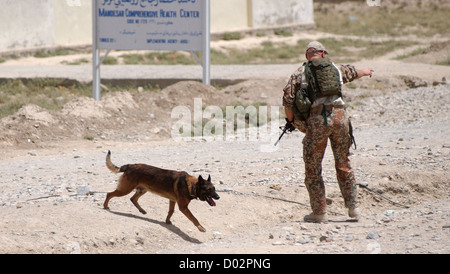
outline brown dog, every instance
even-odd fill
[[[199,199],[202,201],[207,201],[210,206],[216,205],[213,199],[220,199],[211,181],[210,175],[206,181],[200,176],[196,178],[184,172],[166,170],[143,164],[135,164],[125,165],[119,168],[110,161],[111,153],[109,150],[106,159],[106,165],[112,172],[116,173],[123,172],[119,180],[116,190],[107,194],[104,204],[104,209],[109,209],[108,204],[109,200],[114,197],[120,197],[129,194],[132,190],[136,189],[136,193],[132,196],[130,200],[138,209],[141,213],[146,214],[146,211],[142,209],[138,203],[138,199],[148,191],[169,199],[169,211],[166,220],[166,224],[171,224],[170,219],[174,211],[175,203],[177,203],[180,210],[200,231],[204,232],[206,231],[200,224],[188,208],[188,205],[192,199]]]

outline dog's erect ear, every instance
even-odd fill
[[[207,180],[209,182],[211,182],[211,178],[210,173]]]
[[[204,180],[202,176],[200,174],[198,178],[198,183],[200,183],[204,182]]]

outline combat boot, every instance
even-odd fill
[[[353,218],[357,220],[359,220],[360,216],[358,208],[349,208],[349,212],[348,213],[349,217]]]
[[[305,216],[304,219],[305,222],[320,223],[328,223],[328,217],[326,213],[322,214],[316,214],[312,213],[310,214]]]

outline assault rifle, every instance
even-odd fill
[[[295,128],[292,124],[293,121],[289,121],[286,117],[286,122],[285,126],[282,126],[279,128],[283,131],[274,145],[274,146],[278,146],[277,145],[286,132],[291,132],[295,130]]]

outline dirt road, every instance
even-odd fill
[[[394,37],[398,39],[419,39],[419,44],[413,47],[400,49],[380,57],[355,63],[356,67],[372,67],[376,70],[372,79],[361,79],[346,86],[342,93],[352,120],[357,146],[351,158],[357,181],[366,184],[374,193],[364,188],[358,188],[359,205],[362,217],[358,222],[350,222],[337,184],[332,153],[329,146],[322,165],[327,195],[331,201],[328,224],[305,223],[302,218],[310,212],[309,199],[304,183],[304,166],[302,158],[302,133],[297,132],[284,136],[277,148],[272,145],[280,133],[278,129],[250,128],[243,139],[210,140],[200,138],[178,142],[174,140],[172,127],[180,117],[173,110],[180,106],[193,118],[195,114],[195,98],[201,99],[200,112],[203,117],[202,130],[213,117],[203,115],[206,109],[222,110],[239,105],[281,111],[281,91],[295,65],[239,66],[217,66],[224,78],[240,76],[247,81],[221,88],[203,85],[197,82],[184,81],[155,92],[142,89],[136,93],[125,91],[106,93],[99,102],[87,97],[74,98],[58,111],[50,111],[34,105],[25,105],[16,113],[0,120],[0,253],[139,253],[150,254],[183,253],[190,254],[242,253],[276,254],[357,253],[391,253],[450,254],[450,111],[450,66],[434,65],[449,53],[450,47],[448,33],[431,37]],[[193,175],[211,176],[221,198],[215,208],[197,200],[192,201],[190,209],[207,231],[202,234],[177,208],[172,218],[172,225],[165,224],[169,201],[152,194],[144,195],[139,202],[148,214],[143,216],[129,201],[131,195],[110,200],[110,211],[103,209],[104,194],[115,189],[118,177],[106,168],[105,159],[107,150],[112,150],[112,162],[118,166],[131,163],[144,163],[168,169],[183,170]],[[32,57],[5,61],[0,67],[2,77],[49,77],[72,77],[88,81],[90,66],[61,66],[62,58],[73,61],[90,55],[57,57],[41,59]],[[221,41],[213,43],[212,47],[257,47],[268,37],[251,37],[237,41]],[[286,37],[272,36],[273,42],[296,43],[300,39],[315,39],[337,35],[312,32]],[[163,67],[152,66],[143,71],[141,66],[130,66],[131,78],[149,75]],[[201,67],[184,66],[186,79],[199,78]],[[390,59],[399,55],[408,55],[419,47],[427,48],[426,53],[395,61]],[[105,66],[104,73],[114,78],[119,66]],[[173,78],[183,71],[169,71],[168,78]],[[283,124],[283,117],[275,115],[272,120]],[[436,50],[435,42],[444,43]]]
[[[268,152],[260,148],[273,143],[268,141],[193,141],[177,143],[168,138],[147,140],[144,136],[151,136],[154,128],[138,119],[133,121],[143,130],[137,131],[130,123],[132,115],[136,115],[136,106],[124,104],[120,112],[130,127],[105,131],[92,141],[80,138],[51,138],[44,135],[32,137],[33,142],[10,147],[3,146],[0,170],[0,253],[290,253],[449,253],[450,228],[449,165],[450,161],[449,114],[445,110],[450,102],[449,85],[411,89],[383,94],[376,91],[347,90],[347,100],[353,120],[358,147],[351,158],[358,182],[366,182],[370,188],[401,205],[397,205],[364,189],[358,189],[362,219],[356,223],[348,220],[336,181],[331,150],[327,150],[323,171],[328,196],[332,199],[329,224],[312,224],[303,222],[303,216],[310,212],[308,195],[303,185],[302,134],[298,132],[285,136],[275,151]],[[221,196],[216,207],[210,207],[204,202],[192,201],[190,209],[208,231],[202,234],[177,209],[172,219],[174,225],[166,225],[164,221],[168,208],[168,201],[149,193],[141,199],[141,205],[149,213],[142,216],[126,197],[113,199],[110,203],[111,212],[102,208],[105,193],[115,188],[117,176],[108,171],[104,163],[107,150],[112,150],[112,161],[117,165],[139,162],[205,176],[210,174]],[[37,125],[34,130],[47,128],[42,121],[46,116],[29,115],[27,119],[17,115],[17,120],[24,119],[22,125]],[[268,87],[264,92],[268,101],[280,94]],[[109,110],[108,120],[116,120],[115,110]],[[138,105],[143,103],[135,98],[133,102]],[[52,127],[63,127],[58,122]]]

